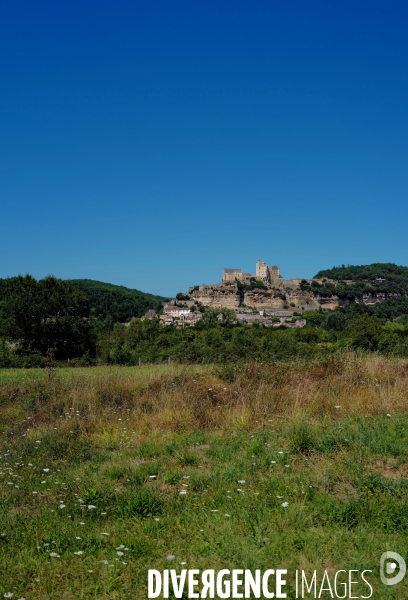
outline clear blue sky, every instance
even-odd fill
[[[408,38],[407,34],[408,6],[406,1],[251,0],[51,1],[6,0],[0,4],[0,234],[0,278],[28,272],[38,278],[51,274],[64,278],[92,278],[169,296],[192,285],[220,281],[223,267],[237,267],[254,272],[257,258],[280,266],[283,277],[312,276],[320,269],[344,263],[394,262],[408,265],[407,223],[408,211]]]

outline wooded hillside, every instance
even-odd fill
[[[159,310],[162,302],[167,300],[167,298],[142,292],[138,290],[88,279],[76,279],[71,281],[75,286],[81,290],[86,297],[89,305],[90,315],[95,317],[99,320],[104,320],[109,317],[113,323],[129,321],[133,317],[141,317],[150,309]]]

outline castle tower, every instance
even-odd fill
[[[262,279],[268,279],[268,274],[269,276],[267,264],[266,262],[261,262],[259,259],[256,264],[256,277],[260,277]]]
[[[269,266],[268,269],[270,281],[273,283],[278,283],[280,278],[280,271],[278,266],[274,265],[275,266]]]

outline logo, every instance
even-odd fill
[[[387,551],[382,554],[380,561],[380,575],[382,583],[389,586],[398,584],[404,577],[406,573],[406,564],[402,556],[397,553],[391,551]]]

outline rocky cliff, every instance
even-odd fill
[[[240,307],[245,306],[258,310],[270,309],[271,310],[280,310],[290,308],[302,310],[309,309],[318,309],[320,305],[317,299],[309,292],[305,292],[298,290],[293,290],[289,293],[285,294],[281,289],[266,289],[256,288],[248,290],[244,289],[239,289],[235,282],[221,284],[207,285],[200,286],[197,290],[190,292],[190,296],[205,306],[216,308],[227,308],[236,310]]]
[[[372,294],[363,294],[361,298],[351,299],[340,298],[335,295],[328,297],[322,297],[318,295],[314,295],[312,291],[303,291],[299,288],[290,290],[283,285],[279,288],[268,288],[240,289],[235,282],[227,282],[219,284],[204,285],[189,292],[193,301],[197,301],[208,307],[236,309],[245,306],[258,310],[281,310],[286,309],[301,310],[315,310],[321,308],[332,310],[339,306],[345,306],[354,302],[368,304],[373,304],[386,301],[390,296],[384,293]]]

